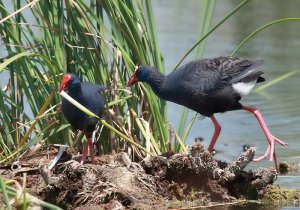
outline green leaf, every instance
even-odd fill
[[[25,57],[37,56],[37,54],[36,53],[32,53],[32,52],[27,51],[22,53],[16,54],[13,56],[9,58],[4,60],[4,62],[0,64],[0,74],[3,70],[3,69],[7,67],[8,65],[22,57],[23,57],[27,56]]]

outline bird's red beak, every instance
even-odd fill
[[[62,84],[59,89],[59,93],[61,93],[62,90],[66,89],[69,85],[71,78],[71,76],[67,74],[63,77],[63,79]]]
[[[138,82],[138,80],[136,76],[136,75],[138,68],[139,67],[136,67],[135,72],[133,74],[130,78],[127,84],[127,87],[131,87],[132,86]]]

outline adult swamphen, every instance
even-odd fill
[[[95,114],[101,118],[104,108],[103,91],[105,90],[105,86],[100,85],[96,85],[88,82],[80,82],[80,79],[75,74],[68,73],[63,77],[63,81],[59,91],[60,92],[63,90],[67,90],[69,95],[78,102]],[[82,153],[82,158],[81,163],[84,163],[88,152],[88,148],[90,147],[90,151],[92,163],[94,163],[94,152],[93,145],[91,137],[94,130],[98,122],[99,121],[95,118],[87,115],[64,98],[62,100],[62,111],[64,115],[70,124],[76,129],[82,130],[87,138],[87,142],[85,147]]]
[[[153,67],[145,66],[140,66],[131,77],[127,85],[131,86],[140,81],[149,84],[157,96],[165,100],[179,104],[189,108],[197,112],[206,117],[210,117],[216,128],[208,149],[212,153],[215,144],[220,133],[221,128],[214,115],[216,113],[222,113],[227,111],[243,109],[252,113],[257,119],[268,141],[269,145],[267,150],[264,155],[253,160],[258,161],[265,159],[269,155],[271,162],[274,158],[276,169],[278,169],[277,161],[273,142],[277,142],[283,146],[288,145],[272,135],[269,131],[258,109],[250,107],[244,106],[239,102],[243,96],[247,95],[255,85],[255,84],[266,80],[260,76],[264,73],[259,69],[263,62],[262,60],[252,60],[235,57],[218,57],[213,59],[205,59],[192,61],[166,76],[157,71]]]

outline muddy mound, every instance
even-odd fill
[[[8,179],[22,180],[22,173],[27,173],[27,192],[40,199],[57,205],[64,209],[97,209],[101,207],[105,209],[128,209],[132,208],[147,209],[164,209],[172,207],[174,203],[192,201],[192,205],[201,206],[211,204],[211,202],[231,202],[239,198],[258,199],[266,187],[271,184],[275,178],[275,173],[268,169],[260,169],[248,172],[243,169],[252,161],[255,152],[254,148],[248,149],[238,160],[231,163],[217,162],[201,144],[195,144],[191,150],[191,155],[175,154],[167,157],[161,156],[149,157],[138,163],[132,162],[126,153],[120,153],[115,155],[96,157],[97,164],[86,164],[82,165],[77,161],[72,159],[72,154],[65,152],[61,162],[49,172],[48,167],[50,161],[47,157],[35,153],[18,162],[21,167],[13,168],[13,165],[1,166],[0,174]],[[43,153],[56,154],[55,150],[47,148]]]

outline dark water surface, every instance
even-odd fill
[[[300,153],[300,145],[299,141],[300,125],[300,21],[287,22],[272,26],[258,34],[239,50],[237,55],[242,57],[261,58],[266,62],[263,68],[265,78],[269,81],[294,70],[299,71],[287,79],[267,88],[262,92],[253,91],[241,101],[244,105],[253,106],[259,108],[272,134],[291,146],[284,148],[276,144],[276,150],[279,161],[285,161],[291,163],[299,163]],[[153,4],[156,21],[159,44],[165,59],[166,71],[170,72],[188,49],[196,43],[200,22],[200,0],[191,0],[187,1],[177,0],[170,1],[166,0],[154,0]],[[300,1],[294,0],[283,1],[277,0],[267,0],[263,1],[253,0],[228,20],[208,38],[205,54],[206,58],[224,55],[230,55],[238,44],[250,33],[261,26],[273,20],[289,17],[300,17]],[[267,147],[267,142],[255,118],[251,114],[244,111],[236,111],[215,115],[222,127],[222,131],[215,148],[218,152],[216,158],[229,161],[239,156],[242,151],[242,144],[253,144],[257,146],[257,155],[262,155]],[[205,145],[208,145],[213,133],[214,128],[210,119],[197,119],[188,138],[188,143],[192,143],[195,137],[202,136],[205,140]],[[234,0],[217,1],[213,25],[219,21],[236,5],[241,1]],[[300,189],[300,180],[299,171],[279,176],[276,183],[284,187]],[[175,129],[180,116],[180,106],[172,103],[168,103],[169,107],[168,112],[170,122]],[[250,164],[249,168],[266,167],[274,167],[274,163],[266,160]],[[193,59],[193,53],[183,62],[183,64]],[[249,209],[266,209],[258,205]],[[225,209],[235,209],[233,206]],[[292,209],[292,207],[286,207],[283,209]]]

